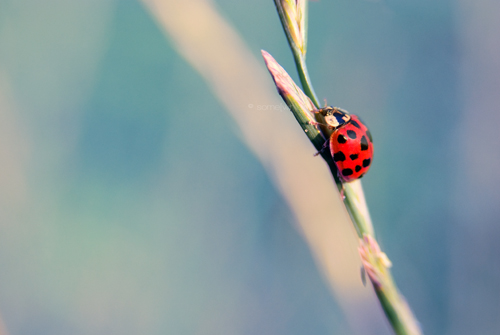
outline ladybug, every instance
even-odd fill
[[[350,182],[360,178],[369,170],[373,157],[373,146],[371,134],[359,117],[336,107],[325,107],[315,111],[323,116],[329,130],[332,131],[329,141],[330,151],[338,170],[339,177],[345,182]]]

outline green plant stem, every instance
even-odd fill
[[[298,53],[296,49],[292,48],[292,50],[297,69],[304,93],[309,97],[316,107],[316,108],[320,108],[321,105],[319,103],[310,80],[305,60],[305,55],[303,56],[299,51]]]
[[[407,305],[401,302],[405,300],[400,295],[390,273],[389,269],[387,269],[388,279],[381,288],[374,286],[378,298],[386,316],[396,335],[413,335],[420,334],[416,320]],[[352,188],[350,183],[342,183],[338,175],[336,166],[328,150],[323,150],[321,155],[328,165],[339,190],[343,190],[343,201],[348,211],[359,238],[363,238],[364,235],[370,235],[375,238],[375,234],[371,224],[371,219],[367,211],[363,211],[357,204],[356,199],[357,195],[355,189]],[[300,76],[305,93],[316,105],[314,91],[307,75],[307,69],[302,57],[300,64],[297,64],[297,68],[306,70]],[[315,146],[318,151],[319,142],[317,136]]]
[[[394,305],[388,297],[383,290],[375,288],[376,294],[382,306],[386,306],[383,308],[386,316],[393,328],[396,334],[411,334],[405,329],[405,325],[399,317],[397,310],[393,307]]]
[[[359,195],[350,183],[343,184],[338,176],[338,172],[335,164],[328,150],[324,150],[325,138],[317,132],[308,129],[309,125],[308,118],[304,111],[290,103],[290,108],[314,145],[328,165],[338,188],[344,195],[343,200],[360,240],[366,235],[375,236],[368,211],[360,207],[360,203]],[[377,283],[370,277],[379,301],[390,324],[396,335],[416,335],[421,334],[418,324],[410,309],[403,298],[399,293],[388,268],[384,268],[383,283]],[[279,0],[274,0],[293,55],[304,92],[318,109],[320,106],[309,77],[305,60],[305,40],[302,50],[298,48],[291,35],[282,8],[279,4]]]
[[[409,309],[402,310],[400,301],[400,297],[396,286],[391,276],[391,280],[385,283],[384,287],[375,289],[378,298],[386,316],[396,335],[405,335],[416,334],[413,326],[405,323],[406,320],[414,318]],[[360,239],[367,234],[374,237],[375,234],[371,225],[371,220],[368,213],[357,206],[355,199],[356,195],[354,190],[349,183],[342,183],[338,176],[337,169],[328,150],[323,150],[322,156],[328,164],[339,190],[343,190],[344,195],[343,201],[350,215],[354,226]],[[305,94],[317,105],[317,100],[315,100],[315,95],[307,74],[307,70],[304,59],[301,57],[300,61],[297,66]],[[303,68],[305,71],[301,73]]]
[[[356,192],[349,183],[344,183],[343,186],[344,197],[343,201],[351,217],[353,223],[357,232],[359,238],[361,238],[365,235],[369,235],[375,237],[375,233],[368,213],[362,211],[360,207],[356,204],[355,200],[357,196]]]
[[[285,14],[279,0],[274,0],[284,31],[293,54],[297,69],[303,89],[306,94],[317,108],[320,108],[320,104],[314,91],[310,80],[305,61],[305,56],[307,47],[308,7],[308,3],[306,0],[303,14],[305,18],[305,22],[302,34],[304,37],[302,48],[299,47],[290,32]]]

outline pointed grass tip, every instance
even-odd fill
[[[292,78],[288,74],[270,54],[264,50],[261,50],[261,52],[267,67],[275,83],[278,92],[287,103],[287,104],[292,103],[299,106],[300,108],[311,122],[315,122],[314,111],[316,109],[313,103],[305,94],[294,82]]]

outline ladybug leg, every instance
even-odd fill
[[[322,150],[320,150],[314,154],[314,158],[315,157],[319,155],[322,154],[325,149],[328,148],[329,144],[329,142],[327,141],[325,141],[321,149]]]
[[[328,129],[332,130],[334,128],[332,127],[331,126],[327,124],[314,121],[309,121],[308,123],[311,125],[318,127],[318,126],[322,126],[327,128]]]
[[[315,113],[316,114],[321,114],[322,116],[326,115],[326,113],[331,109],[327,106],[320,108],[311,110],[311,112]]]
[[[309,124],[314,126],[323,125],[324,125],[324,124],[314,121],[309,121]]]

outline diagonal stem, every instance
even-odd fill
[[[338,176],[336,166],[329,152],[320,149],[324,144],[324,137],[319,140],[317,135],[314,139],[310,137],[317,150],[321,150],[321,155],[325,160],[329,167],[338,189],[343,191],[343,200],[362,244],[360,254],[381,305],[392,328],[397,335],[417,335],[421,333],[418,323],[411,310],[398,290],[389,269],[390,265],[381,260],[386,259],[390,263],[384,253],[381,252],[375,239],[375,234],[365,200],[360,180],[349,183],[343,183]],[[306,34],[307,24],[301,27],[304,31],[297,33],[297,26],[290,26],[290,17],[297,12],[297,8],[293,11],[287,12],[282,4],[288,0],[274,0],[281,21],[291,49],[293,54],[299,76],[304,92],[318,109],[320,106],[309,77],[305,59],[306,51]],[[307,111],[290,104],[289,105],[297,120],[307,120]],[[306,15],[303,22],[307,22],[307,5],[304,5],[302,15]],[[299,36],[304,36],[301,41]],[[282,95],[286,102],[287,99]]]

